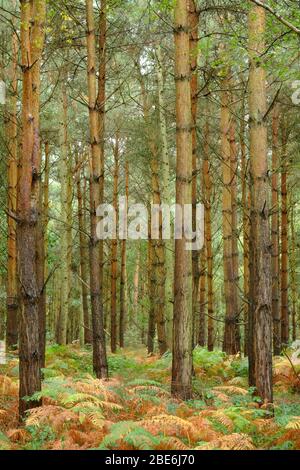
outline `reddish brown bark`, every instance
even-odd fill
[[[38,188],[39,162],[35,150],[37,143],[39,130],[34,115],[32,87],[33,83],[32,72],[32,50],[33,46],[30,34],[31,10],[31,2],[27,0],[21,0],[21,44],[22,78],[23,87],[22,96],[22,144],[20,156],[19,180],[18,217],[17,236],[19,249],[19,267],[21,310],[19,327],[20,331],[19,346],[19,374],[20,378],[19,399],[19,413],[22,418],[27,410],[40,404],[39,400],[25,401],[23,397],[32,395],[41,389],[41,365],[39,323],[39,303],[40,293],[36,267],[36,247],[38,218],[38,207],[39,199]]]
[[[192,128],[190,74],[189,45],[188,4],[188,0],[177,0],[175,7],[175,21],[174,25],[175,45],[175,71],[176,93],[176,123],[177,127],[176,138],[177,155],[176,166],[176,203],[182,207],[186,204],[192,204],[192,190],[191,186],[192,176]],[[192,325],[193,321],[192,314],[192,259],[191,252],[186,250],[186,237],[175,241],[174,299],[173,343],[172,381],[171,388],[173,396],[188,400],[192,395]]]
[[[97,378],[108,378],[108,371],[104,328],[103,307],[102,295],[103,269],[103,244],[99,248],[99,241],[97,237],[97,221],[96,212],[97,208],[103,200],[103,153],[101,153],[101,149],[99,127],[99,117],[96,94],[96,57],[95,30],[93,8],[93,0],[86,0],[87,26],[87,38],[88,60],[87,70],[88,78],[89,106],[89,118],[90,136],[91,154],[90,195],[91,227],[90,252],[90,287],[91,293],[92,315],[93,345],[93,365]]]

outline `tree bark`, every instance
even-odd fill
[[[251,302],[249,314],[249,379],[250,385],[255,385],[257,393],[265,403],[272,403],[273,399],[272,380],[272,315],[271,250],[269,214],[268,166],[267,149],[267,131],[265,117],[267,109],[266,88],[266,73],[263,64],[263,53],[265,49],[265,10],[260,7],[252,7],[249,13],[249,51],[250,61],[249,84],[250,143],[251,206],[250,219],[250,294]]]
[[[171,203],[171,191],[170,168],[170,164],[168,148],[167,127],[166,112],[165,91],[164,78],[163,61],[160,44],[156,47],[157,67],[158,97],[159,116],[161,145],[160,153],[161,155],[161,202],[169,206]],[[173,309],[173,285],[171,273],[174,271],[173,254],[173,240],[164,240],[165,246],[165,269],[166,273],[165,292],[166,296],[165,301],[165,311],[166,333],[167,346],[171,351],[172,345],[172,331]]]
[[[149,238],[150,247],[151,254],[150,259],[152,264],[150,268],[150,272],[152,287],[152,294],[150,299],[157,328],[157,337],[160,354],[164,354],[167,349],[167,344],[165,324],[165,302],[166,298],[165,291],[166,280],[165,261],[165,245],[162,236],[162,214],[160,210],[159,215],[159,231],[157,239],[152,239],[150,229]],[[151,186],[151,203],[157,207],[161,207],[161,196],[159,166],[159,149],[157,144],[157,140],[150,114],[151,104],[147,95],[144,78],[138,67],[139,80],[141,88],[141,92],[143,103],[143,110],[148,144],[150,152]]]
[[[117,237],[111,241],[111,352],[116,354],[117,346],[117,291],[118,269],[118,242]],[[114,155],[114,167],[113,200],[113,204],[115,211],[117,221],[119,212],[118,209],[118,195],[119,173],[119,131],[117,131],[115,136]]]
[[[297,300],[298,294],[297,296],[296,267],[297,254],[296,256],[297,249],[296,238],[295,223],[295,202],[291,200],[291,219],[290,223],[291,241],[290,261],[291,275],[291,289],[292,311],[292,338],[295,342],[297,338]]]
[[[35,146],[38,140],[39,130],[34,120],[32,88],[33,81],[32,76],[32,50],[33,46],[30,34],[31,12],[31,2],[27,0],[21,0],[21,52],[23,89],[22,94],[22,142],[20,158],[19,180],[18,217],[17,236],[18,246],[23,248],[19,250],[19,276],[21,288],[21,307],[19,323],[19,375],[20,379],[19,396],[19,412],[20,418],[24,417],[26,410],[40,405],[39,400],[25,401],[24,396],[31,396],[36,392],[41,390],[41,364],[39,330],[39,287],[36,268],[36,244],[37,226],[39,217],[38,204],[38,180],[39,170],[35,151]]]
[[[287,152],[287,134],[286,123],[283,121],[282,128],[282,147],[283,151],[281,168],[282,166],[281,181],[281,342],[283,347],[287,346],[289,342],[290,325],[289,324],[289,310],[288,287],[288,202],[287,179],[288,164],[287,159],[288,159]]]
[[[248,354],[248,327],[249,305],[250,300],[249,295],[249,279],[250,275],[249,270],[249,221],[250,213],[249,215],[250,204],[249,175],[249,166],[247,156],[245,137],[245,100],[243,97],[242,110],[242,117],[240,131],[241,161],[242,199],[243,223],[243,293],[244,297],[243,301],[244,319],[244,353],[246,357]]]
[[[279,145],[279,104],[276,104],[273,111],[272,128],[273,143],[272,148],[272,304],[273,326],[273,347],[274,355],[280,355],[281,349],[281,321],[280,310],[279,287],[279,279],[280,281],[279,272],[280,268],[279,255],[279,200],[278,193],[279,189],[278,182],[279,161],[278,157]]]
[[[17,195],[18,173],[18,135],[17,112],[18,85],[17,78],[18,44],[18,38],[15,32],[12,38],[12,93],[9,103],[7,128],[8,144],[8,225],[7,251],[8,255],[7,268],[7,310],[6,333],[6,346],[8,350],[12,347],[17,345],[18,341],[18,315],[19,305],[18,290],[17,267],[17,241],[16,232],[17,228],[15,219],[10,214],[16,215],[17,211]]]
[[[236,271],[235,250],[235,238],[236,234],[234,231],[235,222],[234,195],[232,187],[235,179],[233,174],[232,161],[231,133],[232,117],[230,111],[230,86],[229,71],[227,67],[222,84],[221,123],[221,139],[223,178],[222,214],[223,218],[223,257],[224,279],[225,304],[226,310],[223,350],[229,354],[237,354],[238,348],[236,337],[236,326],[239,314],[238,303],[238,297]]]
[[[126,238],[121,241],[121,260],[120,283],[120,308],[119,331],[119,336],[120,348],[124,348],[124,343],[125,329],[127,313],[127,254],[126,250],[127,246],[127,242]],[[128,159],[126,159],[125,166],[125,193],[126,201],[125,214],[128,210],[129,198],[129,168]]]
[[[86,225],[85,208],[85,190],[82,195],[82,185],[79,172],[77,180],[77,192],[78,214],[79,244],[80,242],[80,266],[81,288],[82,301],[83,315],[84,337],[84,344],[92,344],[91,326],[88,303],[88,267],[87,263],[88,257],[88,245],[86,233],[87,229]],[[83,179],[85,177],[83,171]]]
[[[189,46],[188,0],[177,0],[175,6],[175,21],[174,25],[175,45],[175,71],[176,93],[176,122],[177,126],[176,135],[177,158],[176,165],[176,203],[182,207],[186,204],[192,204],[192,190],[191,186],[192,176],[192,129],[190,71]],[[186,237],[175,240],[174,298],[173,343],[172,378],[171,390],[173,396],[183,399],[189,399],[192,395],[192,291],[193,286],[192,279],[192,259],[191,252],[186,250]]]
[[[38,217],[36,241],[36,268],[39,293],[39,328],[41,367],[45,367],[46,326],[46,291],[44,275],[45,258],[44,245],[44,232],[42,211],[43,209],[43,202],[41,191],[41,146],[39,134],[40,120],[40,105],[41,83],[41,73],[40,73],[42,54],[44,46],[46,9],[46,0],[36,0],[32,2],[31,38],[32,44],[32,106],[34,131],[34,144],[33,157],[38,172],[36,180],[34,199],[35,197],[37,202]]]
[[[62,87],[62,111],[61,134],[61,151],[59,167],[60,191],[60,272],[61,276],[60,293],[60,313],[57,328],[57,340],[58,344],[65,345],[67,344],[67,331],[69,308],[70,272],[69,267],[68,252],[69,248],[68,231],[68,227],[71,223],[68,217],[68,180],[69,172],[68,168],[69,164],[68,157],[68,118],[67,113],[68,111],[67,94],[65,82],[63,80]]]
[[[205,193],[204,205],[205,203],[205,238],[206,248],[207,272],[207,290],[208,312],[208,320],[207,322],[208,328],[207,346],[209,351],[213,351],[214,347],[214,302],[213,279],[213,258],[212,235],[211,213],[212,199],[212,181],[210,159],[210,128],[207,116],[205,126],[204,159],[203,166]]]
[[[102,277],[103,268],[102,264],[103,260],[100,250],[96,231],[97,225],[97,219],[96,212],[97,208],[103,200],[103,155],[101,152],[99,124],[99,117],[96,94],[96,54],[94,17],[92,0],[86,0],[87,38],[88,61],[87,68],[88,81],[89,109],[90,144],[91,148],[90,195],[91,240],[90,238],[90,281],[92,312],[93,350],[93,366],[95,374],[99,378],[108,378],[108,367],[107,363],[103,313],[102,289],[103,275]]]
[[[198,187],[197,183],[198,169],[198,159],[197,126],[198,96],[198,41],[199,14],[194,0],[189,0],[189,24],[190,32],[189,37],[190,59],[191,83],[190,81],[191,95],[192,131],[192,181],[193,228],[193,231],[196,231],[196,211],[198,199]],[[199,264],[200,256],[199,250],[193,250],[192,255],[193,290],[192,298],[193,308],[193,339],[195,336],[195,327],[197,320],[199,317],[199,280],[202,275],[204,278],[201,284],[205,291],[205,268],[201,267],[203,274],[201,274]],[[205,296],[202,300],[202,308],[205,307]],[[202,253],[202,258],[205,256]],[[200,310],[201,308],[201,301],[200,303]]]

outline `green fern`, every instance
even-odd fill
[[[110,432],[103,440],[99,448],[101,450],[111,450],[120,448],[120,446],[123,442],[123,446],[132,448],[136,450],[152,450],[158,447],[160,443],[160,438],[153,435],[135,422],[131,421],[125,421],[112,425]]]

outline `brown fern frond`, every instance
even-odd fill
[[[7,396],[17,396],[18,394],[18,384],[15,382],[9,377],[5,375],[0,375],[0,395]]]
[[[160,447],[156,450],[179,450],[183,451],[187,450],[191,450],[191,447],[189,447],[185,444],[178,438],[174,437],[172,437],[167,439],[158,446]]]
[[[290,441],[294,443],[294,449],[296,450],[300,450],[300,430],[298,429],[288,429],[280,438],[276,440],[275,444],[278,445],[284,444],[286,441]]]
[[[199,416],[194,416],[188,419],[197,429],[198,431],[198,441],[205,441],[209,442],[215,440],[219,437],[219,434],[213,429],[212,424],[209,420],[205,418],[198,415]]]
[[[81,450],[93,448],[99,446],[104,436],[103,432],[99,431],[89,432],[83,432],[76,429],[70,429],[72,430],[68,431],[67,438],[71,440],[72,440],[75,445],[78,445]]]
[[[157,396],[170,396],[170,392],[167,391],[157,386],[151,385],[141,385],[137,386],[131,387],[131,390],[135,392],[143,392],[152,391],[156,392]]]
[[[230,385],[236,386],[240,386],[242,387],[247,386],[247,379],[244,377],[240,377],[238,376],[233,378],[227,382],[229,386]]]
[[[181,437],[185,437],[190,441],[197,441],[199,434],[197,428],[193,424],[188,421],[176,416],[163,414],[165,415],[154,416],[148,419],[140,421],[140,425],[150,432],[155,435],[161,433],[167,436]]]
[[[300,417],[298,416],[294,416],[296,417],[292,417],[289,422],[285,427],[287,429],[289,429],[300,430]]]
[[[229,430],[227,431],[231,431],[234,429],[234,425],[232,420],[227,416],[224,410],[220,409],[218,410],[205,410],[201,412],[200,411],[200,416],[207,417],[209,417],[215,420],[224,426]]]
[[[30,410],[28,418],[26,420],[26,426],[36,426],[38,427],[46,423],[51,425],[56,432],[60,432],[68,425],[76,423],[79,423],[79,416],[71,410],[67,410],[63,407],[52,405],[40,407]]]
[[[248,391],[245,389],[237,386],[229,385],[225,386],[218,386],[213,388],[213,390],[223,392],[229,395],[244,395],[244,396],[248,394]]]
[[[22,444],[23,444],[27,442],[31,439],[31,435],[24,429],[12,429],[7,432],[7,435],[11,442],[17,443],[18,442]]]
[[[194,449],[195,450],[240,450],[238,451],[245,450],[255,450],[255,446],[253,444],[252,440],[248,435],[235,433],[223,437],[214,441],[211,441],[210,443],[203,446],[199,446]]]
[[[111,380],[106,382],[98,379],[94,379],[93,377],[88,375],[85,381],[79,381],[72,384],[73,388],[79,393],[94,395],[101,395],[105,401],[116,402],[116,403],[120,402],[120,397],[112,390],[108,387],[116,386],[120,384],[118,380]]]
[[[230,403],[230,398],[224,393],[220,391],[213,389],[212,388],[211,392],[215,398],[225,403]]]

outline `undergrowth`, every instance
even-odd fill
[[[162,357],[147,357],[144,351],[123,351],[109,357],[111,376],[109,381],[96,380],[91,371],[91,350],[72,346],[67,347],[52,345],[47,348],[46,367],[43,371],[43,390],[27,400],[42,399],[42,406],[31,410],[22,424],[18,423],[17,415],[18,393],[18,361],[13,356],[0,370],[0,450],[74,449],[175,450],[252,450],[256,449],[291,450],[300,449],[300,419],[299,380],[297,376],[297,366],[293,368],[286,357],[276,358],[274,363],[275,411],[273,415],[258,402],[253,389],[247,386],[247,361],[239,356],[228,357],[220,351],[210,352],[202,348],[196,348],[194,355],[194,398],[186,402],[175,400],[170,393],[171,354],[167,353]]]

